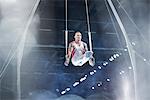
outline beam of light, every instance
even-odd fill
[[[130,87],[129,82],[126,78],[124,79],[122,84],[124,85],[122,85],[123,91],[123,96],[124,100],[131,100],[130,93]]]
[[[135,70],[136,72],[136,70],[135,66],[136,68],[135,64],[136,66],[135,59],[135,52],[134,54],[133,49],[128,37],[127,33],[121,20],[120,17],[117,12],[115,7],[114,6],[113,2],[111,1],[113,0],[107,0],[107,2],[109,5],[115,17],[122,32],[125,39],[126,45],[127,43],[127,48],[131,62],[131,64],[133,67],[134,78],[135,92],[135,100],[137,100],[136,94],[137,94],[136,88],[139,88],[136,86],[136,82],[137,76]]]
[[[36,0],[34,4],[34,6],[32,10],[28,20],[25,27],[22,37],[21,42],[19,44],[17,52],[18,51],[17,59],[18,57],[17,62],[17,100],[21,100],[21,92],[20,77],[20,72],[21,66],[23,55],[24,48],[25,44],[26,36],[27,36],[27,32],[29,28],[30,25],[35,13],[40,1],[41,0]]]

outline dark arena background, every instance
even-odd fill
[[[150,82],[150,47],[149,43],[150,39],[150,0],[0,0],[0,100],[150,100],[150,94],[149,96],[150,88],[149,84]],[[89,18],[89,22],[91,34],[92,48],[96,62],[95,66],[91,67],[88,62],[81,67],[74,66],[70,63],[68,67],[64,66],[65,56],[65,49],[66,51],[65,43],[71,42],[74,38],[74,33],[79,30],[82,34],[82,40],[87,43],[89,48],[88,26],[87,15]],[[65,40],[65,31],[68,30],[68,41]]]

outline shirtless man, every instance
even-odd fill
[[[88,61],[90,62],[88,63],[92,66],[96,65],[95,64],[95,60],[92,55],[93,55],[93,52],[92,51],[88,51],[88,48],[86,43],[81,40],[82,38],[82,34],[80,32],[76,32],[74,36],[74,38],[75,40],[69,43],[68,52],[68,54],[66,56],[66,60],[64,64],[66,65],[64,66],[68,66],[69,63],[71,58],[72,65],[73,64],[75,66],[81,66],[87,62]]]

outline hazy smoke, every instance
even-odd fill
[[[30,93],[29,99],[28,97],[26,100],[86,100],[81,97],[76,95],[74,95],[70,94],[61,96],[59,97],[57,97],[57,95],[49,91],[43,90],[41,91],[37,91]]]
[[[8,57],[9,52],[11,52],[10,55],[15,51],[17,47],[20,42],[20,40],[22,36],[26,25],[29,18],[29,16],[31,13],[31,12],[36,0],[30,0],[30,2],[27,0],[0,0],[0,46],[1,60],[5,60],[7,56],[9,59],[10,57]],[[35,44],[36,42],[35,38],[33,34],[36,32],[37,32],[37,25],[39,22],[39,18],[37,14],[31,23],[32,28],[29,28],[27,35],[26,42],[31,44]]]

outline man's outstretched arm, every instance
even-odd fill
[[[73,49],[73,48],[72,41],[70,44],[69,42],[68,53],[65,57],[66,57],[65,66],[68,66],[69,62],[70,62],[71,56]]]

